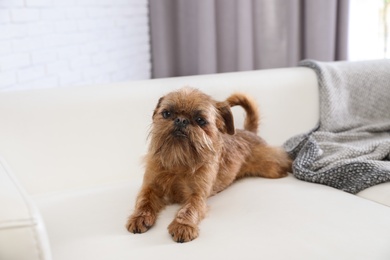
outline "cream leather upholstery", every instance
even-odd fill
[[[136,195],[141,185],[143,176],[142,159],[147,147],[147,136],[153,110],[159,97],[172,90],[184,86],[194,86],[222,101],[234,91],[249,93],[259,102],[262,118],[260,133],[269,143],[280,145],[291,136],[311,130],[318,122],[318,87],[314,72],[305,68],[291,68],[129,82],[100,86],[34,90],[0,93],[0,153],[5,159],[14,175],[0,171],[0,219],[6,221],[25,219],[27,229],[46,226],[47,233],[41,227],[38,241],[26,231],[14,238],[6,233],[19,228],[0,229],[0,259],[38,259],[95,259],[166,259],[170,258],[207,259],[390,259],[390,207],[389,185],[377,186],[364,191],[369,200],[324,186],[300,181],[291,176],[277,180],[255,178],[243,179],[209,200],[209,214],[200,226],[200,237],[190,243],[175,244],[166,230],[177,209],[177,205],[168,206],[161,214],[155,226],[144,235],[129,234],[124,227],[126,219],[133,209]],[[234,108],[236,128],[242,128],[243,110]],[[26,191],[28,204],[24,202],[14,181],[15,176]],[[27,208],[36,206],[43,219],[32,218]],[[20,251],[33,252],[38,244],[41,249],[41,256],[20,255]]]
[[[35,260],[50,259],[50,248],[48,242],[47,233],[39,212],[32,201],[19,184],[2,158],[0,158],[0,204],[1,208],[0,219],[0,259],[28,259]]]

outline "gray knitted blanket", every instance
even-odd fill
[[[306,60],[299,65],[311,68],[316,72],[319,81],[320,101],[320,119],[319,126],[314,130],[308,133],[293,137],[284,144],[285,148],[294,159],[293,166],[293,175],[302,180],[326,185],[355,194],[362,190],[374,185],[390,181],[390,60],[386,60],[354,62],[333,62],[325,63]]]

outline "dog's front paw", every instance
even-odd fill
[[[148,212],[143,212],[145,213],[138,214],[134,214],[130,216],[126,225],[126,227],[128,231],[135,234],[139,233],[143,233],[145,232],[152,227],[155,222],[156,218],[154,215]]]
[[[179,242],[177,243],[182,243],[191,241],[198,237],[199,234],[199,230],[197,226],[194,226],[178,223],[175,219],[168,227],[169,232],[171,235],[174,241]]]

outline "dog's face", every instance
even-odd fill
[[[195,168],[197,164],[202,163],[209,157],[219,152],[221,139],[219,136],[221,133],[234,134],[234,128],[233,117],[229,105],[224,102],[216,102],[209,96],[196,89],[184,88],[168,94],[159,100],[153,114],[153,123],[151,131],[151,138],[150,151],[153,155],[158,157],[164,167],[168,168],[185,166]]]

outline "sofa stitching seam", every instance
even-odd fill
[[[30,206],[19,186],[19,185],[13,177],[6,166],[4,161],[1,157],[0,160],[0,166],[11,181],[13,183],[22,199],[28,211],[28,213],[30,217],[30,219],[34,219]],[[34,247],[37,253],[37,255],[40,260],[44,260],[43,258],[43,254],[40,246],[39,245],[38,237],[36,228],[38,223],[34,223],[34,224],[31,229],[32,233],[33,233]]]

